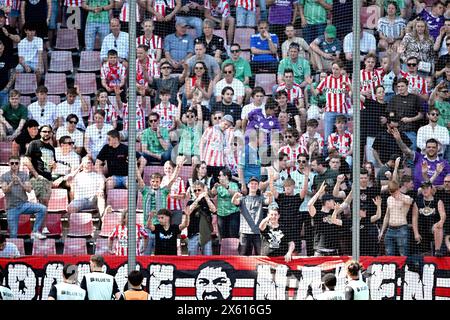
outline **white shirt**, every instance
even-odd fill
[[[56,149],[55,147],[55,155],[57,164],[56,168],[53,173],[59,175],[67,175],[74,171],[79,167],[80,163],[80,156],[74,151],[73,150],[66,155],[63,155],[61,147],[57,147]]]
[[[339,291],[331,291],[327,290],[322,293],[318,295],[317,294],[316,300],[345,300],[345,295],[343,292]]]
[[[15,300],[14,295],[11,289],[8,288],[4,286],[0,285],[0,300]]]
[[[442,146],[439,149],[439,153],[444,153],[445,149],[450,142],[450,138],[449,136],[448,129],[442,126],[438,125],[434,126],[434,130],[430,124],[424,126],[420,127],[417,133],[417,147],[424,151],[425,151],[426,143],[427,140],[433,138],[440,142]]]
[[[0,257],[3,258],[17,257],[20,256],[20,253],[17,247],[14,243],[8,242],[6,242],[6,245],[4,249],[2,250],[0,250]]]
[[[354,293],[354,299],[352,300],[368,300],[370,299],[369,294],[369,289],[367,285],[364,281],[360,280],[349,280],[347,287],[351,287],[353,289]]]
[[[81,288],[86,290],[89,300],[112,300],[115,293],[119,291],[114,277],[110,275],[100,272],[93,272],[85,275],[84,279],[83,279],[81,284]]]
[[[227,87],[228,86],[233,88],[234,92],[233,98],[232,102],[237,103],[237,98],[240,97],[244,97],[245,93],[245,87],[242,81],[239,80],[235,78],[233,78],[232,84],[228,84],[225,79],[219,80],[215,86],[215,96],[221,96],[223,88]]]
[[[67,116],[71,114],[75,114],[78,118],[79,120],[77,126],[77,128],[84,130],[86,129],[84,123],[82,119],[83,114],[82,111],[81,100],[78,96],[75,101],[72,105],[68,104],[67,101],[61,102],[61,103],[57,105],[57,114],[58,118],[62,116],[64,123],[66,120]]]
[[[104,187],[104,181],[105,181],[104,177],[96,172],[92,171],[90,172],[86,172],[82,171],[76,175],[73,181],[74,200],[87,199],[91,198],[96,196],[97,192],[103,191]]]
[[[38,53],[43,51],[43,42],[42,38],[38,37],[35,36],[32,41],[30,41],[26,38],[23,39],[19,42],[18,47],[18,53],[19,57],[23,57],[25,62],[31,63],[29,62],[31,62],[36,66],[38,66],[39,58]]]
[[[252,104],[248,104],[243,107],[241,113],[241,119],[243,120],[248,118],[248,114],[252,111],[259,108],[263,109],[263,114],[264,112],[265,105],[263,104],[260,106],[255,106],[254,103],[250,103]]]
[[[103,129],[98,129],[96,125],[94,124],[89,126],[88,126],[86,130],[85,135],[89,140],[89,146],[91,150],[92,155],[94,159],[95,160],[98,154],[102,148],[107,142],[107,132],[114,129],[112,125],[108,124],[104,124],[102,128]]]
[[[107,59],[107,55],[109,50],[113,49],[118,52],[118,57],[124,59],[128,59],[129,37],[128,33],[120,31],[117,40],[112,33],[108,34],[103,40],[100,54],[101,59]]]
[[[370,51],[376,51],[376,40],[374,36],[374,35],[364,31],[362,39],[360,39],[360,51],[366,53]],[[353,31],[345,36],[343,44],[343,49],[344,53],[352,53],[353,47]]]
[[[84,300],[86,295],[86,291],[75,284],[65,283],[67,282],[62,282],[52,286],[50,291],[49,296],[53,297],[56,300]]]
[[[84,136],[83,132],[79,131],[80,130],[74,129],[76,130],[72,133],[69,132],[66,126],[65,126],[58,128],[58,129],[56,133],[56,140],[58,140],[63,136],[70,136],[71,138],[74,142],[74,147],[83,147],[84,140]]]
[[[52,102],[47,101],[44,107],[40,106],[38,101],[36,101],[28,106],[29,116],[30,119],[32,119],[36,120],[39,124],[39,126],[46,125],[50,125],[53,127],[57,118],[57,112],[56,105]]]

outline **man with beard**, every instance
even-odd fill
[[[449,132],[447,128],[438,124],[440,112],[437,108],[431,107],[428,111],[427,116],[429,121],[428,125],[423,126],[419,128],[417,135],[417,147],[423,151],[421,152],[426,152],[425,145],[426,141],[431,138],[435,138],[440,143],[438,154],[445,154],[446,148],[448,148],[450,138],[449,136]]]
[[[217,260],[213,261],[209,261],[199,266],[199,273],[195,280],[196,296],[198,300],[231,300],[232,296],[232,292],[236,279],[234,273],[234,268],[228,263],[224,261]]]

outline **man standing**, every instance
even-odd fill
[[[170,140],[169,132],[167,128],[160,126],[160,117],[158,113],[154,112],[149,114],[149,127],[143,131],[141,143],[142,147],[142,154],[147,162],[160,162],[162,166],[166,161],[171,160],[172,146]]]
[[[86,291],[86,295],[88,300],[112,300],[114,297],[116,300],[120,299],[120,291],[118,288],[115,278],[111,275],[107,274],[103,272],[103,267],[105,263],[103,257],[99,255],[93,255],[90,259],[90,268],[91,272],[85,275],[80,285],[80,287]]]
[[[29,202],[26,193],[32,191],[32,187],[25,172],[19,170],[20,157],[15,156],[11,156],[9,160],[10,170],[1,176],[0,179],[1,186],[6,198],[6,207],[8,223],[11,238],[16,238],[19,225],[19,218],[21,214],[36,214],[36,219],[31,236],[32,239],[44,239],[47,237],[39,231],[43,224],[46,212],[46,208],[43,204]]]
[[[316,38],[323,33],[326,27],[328,11],[332,10],[333,0],[300,0],[298,5],[305,41],[309,44]]]

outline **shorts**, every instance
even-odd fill
[[[126,185],[128,178],[127,176],[112,176],[111,178],[113,179],[114,183],[114,187],[117,188],[126,188]]]
[[[30,182],[32,186],[36,196],[36,198],[40,201],[50,200],[51,194],[52,182],[42,177],[41,177],[36,178],[34,177],[30,179]]]
[[[88,198],[76,199],[72,201],[69,205],[69,207],[72,207],[76,209],[76,211],[87,210],[93,209],[97,209],[97,198],[95,195],[94,197]]]

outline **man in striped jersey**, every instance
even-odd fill
[[[144,34],[140,36],[136,39],[136,46],[144,45],[148,47],[147,51],[149,56],[157,62],[161,61],[163,47],[162,43],[162,39],[160,36],[153,33],[154,29],[154,22],[150,19],[146,19],[141,25],[143,29]]]
[[[408,71],[399,70],[399,74],[397,75],[401,78],[404,78],[408,80],[408,92],[416,95],[422,99],[423,101],[427,101],[429,97],[427,83],[424,77],[421,77],[418,73],[418,67],[419,61],[416,57],[412,56],[407,59],[407,65]]]
[[[225,26],[228,25],[227,34],[227,39],[230,44],[233,42],[235,27],[235,20],[233,16],[231,16],[230,6],[227,0],[205,0],[205,18],[212,20],[218,23],[220,23],[221,29],[225,31]]]
[[[287,162],[287,170],[288,174],[296,170],[297,166],[297,157],[302,151],[302,146],[298,143],[299,137],[299,133],[297,129],[293,128],[288,128],[284,137],[284,141],[288,144],[287,145],[279,149],[278,153],[283,153],[287,154],[289,158]]]
[[[301,109],[304,108],[305,103],[303,94],[302,89],[298,83],[294,82],[294,71],[291,69],[285,69],[283,75],[283,80],[279,85],[276,90],[277,92],[283,90],[287,92],[288,96],[288,102],[293,104]]]
[[[235,4],[236,8],[236,13],[237,27],[255,27],[256,25],[256,1],[254,0],[236,0]]]
[[[144,96],[150,94],[150,90],[149,85],[150,79],[159,78],[160,76],[160,72],[157,61],[148,54],[146,45],[138,45],[136,52],[137,59],[136,60],[136,80],[137,92]]]

